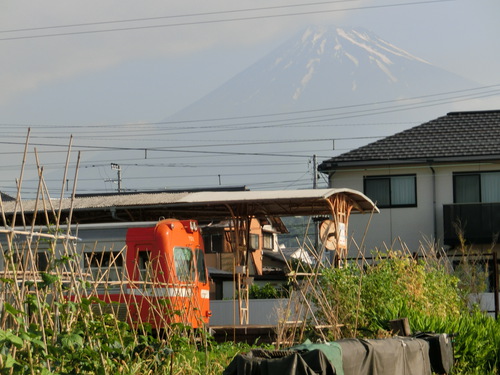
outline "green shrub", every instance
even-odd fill
[[[287,291],[286,287],[282,286],[276,287],[269,283],[264,284],[266,285],[261,286],[254,284],[250,286],[249,291],[249,299],[264,299],[283,298],[287,298]]]
[[[436,260],[425,262],[394,252],[378,256],[374,265],[363,268],[351,265],[342,269],[323,269],[319,285],[328,301],[327,305],[316,300],[326,311],[320,310],[317,315],[326,320],[335,312],[334,322],[343,324],[342,337],[382,337],[390,334],[389,320],[407,317],[413,332],[430,332],[456,334],[453,339],[456,362],[453,374],[496,374],[500,352],[500,323],[477,309],[468,307],[463,290],[459,287],[460,281]]]

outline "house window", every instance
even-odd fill
[[[263,233],[263,249],[269,250],[273,250],[273,234],[271,233]]]
[[[259,249],[259,235],[257,234],[250,234],[250,250],[255,250]]]
[[[400,207],[409,207],[416,206],[417,202],[416,197],[416,175],[392,175],[388,176],[364,176],[364,192],[370,199],[376,203],[379,208]]]
[[[485,203],[500,202],[500,172],[497,171],[493,172],[482,172],[460,173],[454,173],[453,177],[454,199],[454,203]]]
[[[203,239],[205,248],[205,252],[210,253],[219,253],[224,252],[223,234],[203,234]]]

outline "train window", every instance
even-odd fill
[[[179,247],[174,247],[174,257],[175,269],[177,277],[179,281],[194,281],[195,276],[194,273],[195,271],[193,263],[193,254],[191,248]]]
[[[139,279],[142,281],[147,281],[152,278],[150,274],[148,275],[151,271],[149,267],[150,263],[150,251],[139,250],[138,253],[137,257],[138,261]]]
[[[123,261],[122,252],[107,252],[99,252],[85,253],[85,268],[92,274],[93,280],[115,281],[119,281],[122,273]]]
[[[206,269],[205,264],[204,254],[202,250],[200,249],[196,249],[196,262],[198,277],[198,281],[202,283],[206,283],[207,281]]]
[[[38,271],[43,272],[49,271],[49,264],[48,253],[43,251],[44,252],[38,252],[36,262],[37,260],[37,267]]]
[[[6,260],[3,261],[13,262],[12,263],[11,267],[15,265],[16,270],[24,270],[26,267],[26,260],[24,256],[18,252],[20,250],[15,250],[17,251],[11,255],[13,256],[8,256]]]

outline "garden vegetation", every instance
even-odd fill
[[[78,303],[63,299],[49,302],[47,297],[64,288],[63,277],[42,272],[38,283],[29,285],[29,293],[24,294],[23,303],[15,305],[19,295],[10,302],[4,301],[1,318],[0,341],[0,372],[6,374],[194,374],[220,374],[236,354],[250,350],[252,346],[240,343],[215,343],[203,330],[195,334],[182,326],[173,327],[167,338],[155,335],[145,327],[133,329],[110,314],[96,314],[92,308],[98,301],[92,298],[82,298]],[[391,336],[389,321],[403,317],[408,318],[413,332],[430,332],[454,334],[455,365],[452,374],[497,374],[500,343],[500,324],[493,318],[486,315],[468,302],[469,291],[448,265],[445,258],[427,257],[416,258],[396,252],[377,255],[370,265],[351,264],[343,268],[323,268],[315,286],[321,291],[313,298],[318,306],[329,307],[315,311],[317,321],[326,324],[335,324],[338,328],[326,332],[329,340],[351,337],[380,338]],[[5,278],[1,280],[2,288],[15,293],[20,291],[12,279]],[[311,329],[306,332],[308,338],[317,339],[315,331]],[[326,300],[319,301],[319,295]]]

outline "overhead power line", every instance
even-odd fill
[[[332,138],[324,138],[306,139],[269,140],[245,142],[236,142],[208,144],[203,144],[193,145],[191,139],[189,145],[184,145],[164,147],[144,147],[124,148],[128,150],[151,151],[167,151],[190,150],[197,148],[239,146],[264,145],[300,143],[323,142],[332,142]],[[372,139],[382,138],[382,136],[357,136],[355,137],[336,137],[335,140],[349,140]],[[123,150],[123,147],[101,146],[76,145],[76,147],[95,148],[104,150],[108,149],[115,150]],[[35,146],[59,146],[56,144],[43,144],[31,143]],[[12,142],[0,141],[0,144],[4,143],[7,144],[15,144]],[[0,152],[0,154],[10,154],[13,152],[7,151],[3,152]],[[64,148],[68,146],[60,146]],[[20,141],[18,144],[22,144]]]
[[[32,124],[10,123],[0,123],[0,127],[14,127],[18,128],[22,126],[49,129],[82,129],[94,133],[100,129],[111,129],[116,136],[116,127],[135,126],[131,129],[120,129],[120,133],[137,131],[137,126],[174,125],[183,125],[183,129],[201,129],[209,125],[211,130],[217,127],[226,129],[232,126],[268,124],[275,126],[280,122],[288,123],[292,120],[307,120],[307,125],[311,127],[311,120],[317,119],[334,120],[357,117],[358,113],[369,113],[377,114],[377,110],[390,110],[419,105],[418,109],[430,103],[434,105],[451,103],[456,99],[469,100],[491,96],[500,95],[500,84],[495,84],[464,89],[417,96],[407,98],[329,107],[308,109],[296,111],[269,113],[262,113],[250,115],[222,117],[199,118],[171,121],[147,122],[137,124],[121,123],[90,125],[91,124],[79,125]],[[242,122],[227,124],[210,124],[214,122],[221,122],[243,120],[259,119],[263,121],[249,122]],[[341,123],[324,126],[366,126],[366,123],[354,124]],[[346,110],[351,109],[352,111],[328,113],[324,112]],[[381,105],[389,105],[382,108],[369,108]],[[202,124],[199,126],[185,126],[188,124]],[[307,115],[316,114],[312,116],[305,116],[297,117],[297,115]],[[287,117],[283,119],[272,119],[275,117]],[[143,134],[144,129],[138,130]],[[378,122],[372,125],[380,125]]]
[[[225,155],[259,156],[297,157],[299,158],[310,157],[302,155],[283,153],[270,153],[248,152],[242,152],[218,151],[196,150],[187,150],[180,148],[172,148],[174,149],[166,148],[151,147],[146,149],[149,151],[162,152],[172,152],[185,153]],[[85,145],[74,145],[73,149],[84,149],[96,151],[145,151],[144,147],[105,146]],[[63,147],[67,148],[67,145],[40,143],[30,143],[31,146],[38,146]],[[0,144],[19,145],[23,145],[23,142],[12,142],[0,141]]]
[[[345,117],[385,113],[436,105],[452,101],[462,101],[500,94],[500,84],[428,95],[393,101],[385,101],[355,105],[270,114],[266,115],[260,114],[237,117],[241,119],[260,118],[255,122],[244,122],[205,126],[200,126],[201,119],[192,120],[199,125],[191,127],[184,125],[181,132],[169,132],[153,133],[157,136],[189,133],[192,134],[192,129],[196,129],[197,134],[205,132],[215,133],[219,131],[235,131],[273,127],[295,127],[303,124],[309,127],[320,126],[347,126],[330,123],[336,119]],[[279,156],[288,157],[307,157],[298,153],[252,152],[233,152],[198,150],[193,148],[218,148],[226,146],[244,146],[286,143],[301,143],[322,142],[325,138],[310,139],[266,140],[261,141],[224,143],[204,144],[193,145],[191,138],[189,145],[182,145],[166,147],[148,147],[142,146],[130,147],[90,145],[82,144],[74,146],[89,151],[117,151],[121,150],[146,152],[150,151],[159,152],[172,152],[196,154],[213,155]],[[39,150],[43,153],[65,152],[67,146],[51,142],[34,142],[33,146],[48,147],[52,150]],[[8,141],[9,138],[21,137],[21,135],[14,135],[4,132],[4,139],[0,143],[6,145],[21,145],[25,142]],[[336,110],[340,108],[355,108],[357,109],[326,114],[322,111]],[[283,115],[295,115],[294,119],[280,119],[276,120],[273,118]],[[359,139],[358,137],[334,137],[338,140],[352,140]],[[388,104],[374,110],[370,106],[384,102]],[[57,138],[51,134],[41,138]],[[296,116],[300,114],[311,114],[315,116]],[[375,135],[368,138],[379,138],[383,135]],[[219,118],[219,120],[232,119],[235,117]],[[3,123],[2,128],[10,126]],[[101,134],[99,140],[105,140]],[[141,141],[148,141],[142,137]],[[129,137],[135,134],[130,132]],[[207,121],[214,121],[214,119],[208,119]],[[127,131],[119,131],[123,134]],[[30,138],[36,139],[36,135]],[[22,138],[26,137],[23,133]]]
[[[150,17],[137,18],[117,20],[101,21],[82,23],[48,26],[35,27],[4,30],[0,30],[0,34],[5,33],[9,33],[55,29],[60,29],[78,27],[104,25],[122,23],[139,22],[181,18],[196,17],[215,15],[230,14],[248,12],[267,10],[271,10],[291,8],[306,7],[322,5],[328,5],[347,2],[362,1],[360,0],[338,0],[334,1],[329,1],[298,4],[292,4],[276,6],[249,8],[226,10],[207,12],[191,13],[174,15]]]
[[[221,19],[211,20],[202,20],[156,25],[134,26],[106,29],[77,31],[47,34],[36,34],[20,36],[16,36],[0,38],[0,41],[16,40],[79,35],[126,31],[173,27],[178,27],[207,24],[211,24],[273,18],[301,16],[322,13],[329,13],[360,10],[408,6],[423,5],[457,1],[455,0],[428,0],[426,1],[419,1],[378,5],[351,7],[335,9],[324,9],[291,13],[262,15]],[[3,30],[4,33],[12,32],[37,31],[47,29],[75,27],[90,26],[123,22],[136,22],[141,19],[134,19],[132,20],[94,22],[70,25],[52,26],[11,30]],[[213,12],[207,13],[207,15],[220,14],[227,12],[234,13],[261,10],[273,10],[280,7],[269,7],[267,8],[261,8]],[[193,17],[189,15],[180,15],[176,17]],[[154,18],[144,18],[143,21],[156,19]],[[165,18],[173,18],[177,16],[165,16]],[[299,6],[305,6],[308,4],[302,4]],[[201,13],[200,16],[206,16]]]

